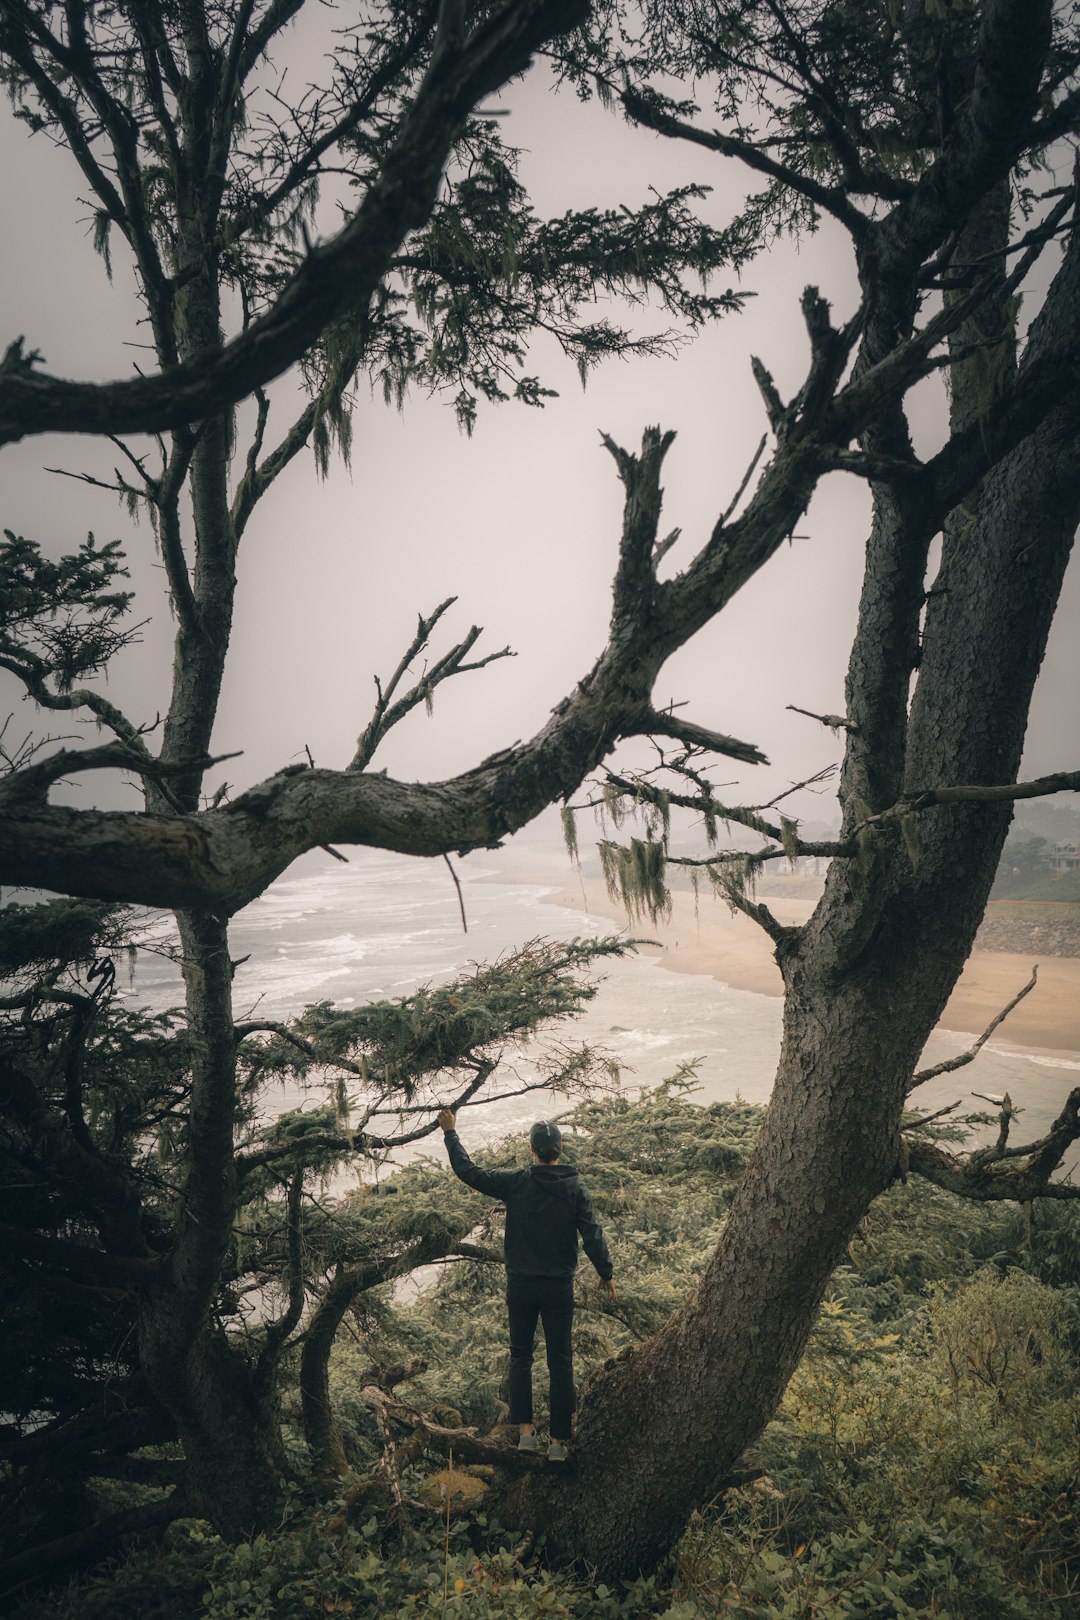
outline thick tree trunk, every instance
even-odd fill
[[[184,1498],[192,1511],[209,1519],[222,1534],[247,1535],[271,1516],[286,1464],[279,1434],[273,1379],[263,1376],[238,1343],[231,1342],[212,1314],[238,1205],[234,1146],[236,1042],[233,1023],[227,929],[223,920],[203,912],[180,915],[189,1026],[194,1043],[186,1171],[177,1219],[179,1234],[165,1275],[142,1302],[139,1328],[140,1366],[153,1393],[172,1416],[185,1452]]]
[[[546,1532],[555,1555],[580,1559],[609,1577],[651,1569],[676,1541],[693,1509],[711,1499],[770,1418],[804,1347],[825,1286],[862,1216],[898,1166],[901,1113],[913,1071],[973,945],[1007,830],[1011,806],[986,804],[933,808],[918,818],[916,862],[893,834],[867,838],[863,860],[833,863],[821,904],[804,929],[787,931],[777,950],[786,988],[782,1055],[769,1112],[713,1261],[697,1289],[661,1333],[591,1380],[578,1411],[572,1471],[557,1481],[528,1477],[513,1487],[507,1507],[511,1522]],[[855,803],[952,783],[1013,782],[1020,762],[1029,704],[1080,511],[1080,400],[1073,394],[983,484],[965,525],[947,524],[941,570],[928,606],[917,685],[907,711],[908,659],[917,608],[909,562],[925,555],[925,538],[889,491],[877,502],[848,701],[860,705],[845,768],[845,819],[850,831],[865,813]],[[1071,320],[1073,261],[1036,325],[1032,349],[1060,340],[1054,324]]]
[[[586,1389],[574,1437],[574,1473],[556,1483],[528,1478],[519,1484],[513,1510],[516,1521],[545,1531],[559,1554],[581,1557],[610,1577],[651,1569],[679,1537],[691,1510],[714,1497],[737,1459],[770,1418],[803,1349],[826,1283],[870,1201],[886,1186],[896,1164],[899,1119],[907,1080],[923,1043],[922,1025],[898,1029],[884,989],[862,982],[838,994],[795,969],[788,995],[782,1056],[770,1110],[716,1254],[698,1289],[662,1332],[619,1363],[609,1364]]]
[[[208,1520],[217,1531],[231,1540],[244,1537],[266,1526],[274,1517],[282,1482],[289,1470],[281,1439],[275,1390],[259,1377],[240,1346],[210,1322],[181,1359],[173,1353],[183,1325],[171,1319],[168,1299],[158,1299],[144,1315],[141,1338],[142,1353],[160,1383],[165,1365],[173,1369],[167,1399],[184,1453],[185,1467],[179,1498],[185,1512]]]

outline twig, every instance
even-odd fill
[[[718,527],[723,528],[731,517],[747,487],[765,449],[768,441],[768,435],[763,435],[740,484],[732,500],[729,505],[720,517]]]
[[[972,1061],[992,1034],[1012,1011],[1037,985],[1038,964],[1033,967],[1029,981],[995,1017],[974,1043],[967,1051],[924,1070],[918,1071],[913,1077],[909,1092],[926,1081],[964,1066]]]
[[[446,864],[454,883],[457,893],[464,934],[468,932],[468,926],[461,885],[448,855],[444,853],[442,857]]]
[[[793,704],[786,705],[788,711],[794,712],[816,720],[833,731],[842,729],[853,733],[858,731],[858,725],[842,716],[828,714],[820,715],[802,708]]]

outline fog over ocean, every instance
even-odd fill
[[[457,863],[469,929],[463,934],[458,898],[445,863],[357,849],[346,866],[317,851],[303,859],[233,920],[231,943],[233,958],[250,957],[236,970],[234,1016],[285,1019],[315,1001],[330,1000],[345,1008],[408,995],[422,985],[443,982],[534,938],[606,937],[616,930],[609,920],[544,902],[552,886],[494,880],[482,854]],[[600,990],[581,1016],[558,1027],[562,1039],[600,1045],[621,1064],[625,1088],[655,1085],[688,1060],[700,1059],[698,1101],[707,1102],[740,1096],[754,1103],[767,1102],[780,1049],[782,999],[729,988],[712,978],[669,971],[655,954],[599,963]],[[938,1107],[961,1096],[972,1108],[971,1090],[997,1095],[1007,1090],[1024,1112],[1012,1140],[1031,1140],[1057,1115],[1070,1089],[1080,1082],[1080,1053],[1022,1051],[991,1041],[972,1065],[918,1089],[919,1106]],[[489,1105],[471,1105],[462,1113],[460,1128],[472,1143],[496,1141],[552,1107],[541,1092]],[[132,985],[123,991],[128,1002],[158,1010],[181,1003],[179,970],[167,959],[141,951]],[[937,1031],[928,1043],[924,1064],[936,1063],[971,1044],[964,1034]],[[271,1115],[303,1104],[301,1093],[283,1086],[267,1091],[266,1112]],[[529,1073],[528,1052],[512,1059],[519,1073]],[[418,1145],[425,1152],[438,1145],[438,1134]]]

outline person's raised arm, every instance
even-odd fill
[[[458,1137],[456,1129],[456,1115],[451,1109],[441,1109],[437,1116],[437,1121],[444,1134],[444,1142],[453,1171],[465,1184],[484,1194],[496,1198],[504,1198],[508,1190],[522,1172],[515,1170],[488,1170],[475,1165]]]

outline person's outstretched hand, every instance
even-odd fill
[[[442,1109],[438,1111],[437,1119],[438,1125],[444,1132],[456,1129],[456,1113],[449,1109]]]
[[[597,1285],[599,1291],[614,1303],[617,1299],[617,1295],[615,1283],[613,1278],[604,1279],[600,1278]]]

